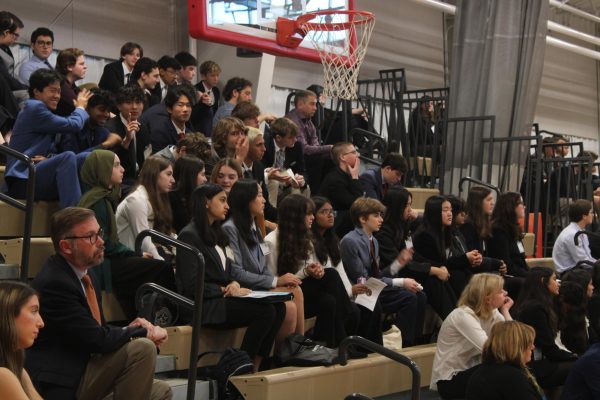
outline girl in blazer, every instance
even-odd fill
[[[169,192],[169,198],[173,216],[173,227],[175,232],[179,232],[191,220],[192,208],[191,199],[192,193],[196,187],[207,182],[207,178],[205,172],[205,164],[199,157],[183,155],[174,163],[173,174],[176,182],[176,186],[173,191]]]
[[[218,329],[228,329],[242,327],[247,327],[241,347],[253,360],[256,372],[262,359],[269,356],[276,335],[279,330],[285,315],[285,306],[281,303],[270,304],[254,302],[239,298],[250,293],[250,289],[244,288],[231,277],[231,260],[228,256],[226,248],[230,241],[220,225],[225,220],[229,207],[226,193],[219,185],[206,184],[198,187],[192,195],[193,209],[193,219],[180,233],[178,239],[195,247],[203,254],[205,266],[205,275],[202,320],[203,325]],[[183,295],[190,298],[194,298],[198,266],[196,257],[191,257],[184,251],[177,253],[177,279]]]

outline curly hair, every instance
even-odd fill
[[[522,229],[520,225],[516,211],[516,207],[520,204],[522,204],[522,198],[520,193],[514,192],[507,192],[501,194],[498,198],[492,214],[492,228],[499,228],[505,230],[514,240],[518,240],[522,239],[523,235]]]
[[[248,129],[244,124],[242,120],[232,116],[228,116],[220,119],[214,127],[212,134],[212,142],[214,150],[221,158],[228,157],[234,157],[236,154],[228,154],[227,144],[229,135],[232,133],[240,131],[245,135],[247,135]]]
[[[313,213],[315,206],[312,200],[299,194],[291,194],[284,198],[281,202],[278,208],[278,248],[277,271],[278,275],[283,275],[287,273],[295,273],[303,267],[303,263],[307,259],[312,248],[312,235],[311,230],[306,227],[305,220],[306,216]]]

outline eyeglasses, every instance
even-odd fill
[[[88,234],[90,235],[80,236],[71,236],[63,238],[65,239],[88,239],[91,245],[93,245],[97,242],[98,238],[103,236],[104,233],[102,228],[100,228],[96,233]]]
[[[335,217],[337,213],[335,210],[331,209],[322,209],[318,211],[318,213],[325,216],[329,216],[333,215]]]
[[[34,43],[39,46],[51,47],[53,44],[53,42],[51,41],[41,41],[39,40]]]
[[[344,155],[353,154],[357,155],[358,153],[359,152],[355,149],[352,151],[351,151],[341,154]]]

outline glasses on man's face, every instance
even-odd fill
[[[355,149],[353,150],[342,154],[345,155],[352,154],[357,155],[358,153],[359,152]]]
[[[39,40],[35,42],[36,45],[44,47],[50,47],[54,44],[53,43],[52,41],[43,41]]]
[[[100,228],[96,233],[92,233],[84,236],[73,236],[65,237],[65,239],[88,239],[91,245],[93,245],[97,242],[98,238],[103,236],[103,232],[104,233],[102,228]]]

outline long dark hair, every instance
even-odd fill
[[[383,200],[383,204],[387,207],[382,225],[391,227],[394,234],[394,240],[397,244],[405,241],[408,234],[408,223],[403,218],[405,210],[409,201],[412,197],[411,193],[402,186],[392,186],[387,192]]]
[[[312,245],[311,241],[312,237],[311,230],[307,229],[305,223],[305,217],[315,209],[314,203],[308,198],[299,194],[292,194],[285,197],[278,206],[278,244],[279,250],[277,264],[277,271],[280,276],[286,273],[295,273],[302,267],[302,263],[307,259]]]
[[[0,367],[6,368],[16,375],[23,386],[23,382],[21,380],[24,363],[24,349],[18,349],[18,333],[15,320],[19,315],[22,308],[32,296],[37,295],[36,291],[29,286],[23,283],[15,281],[5,281],[0,283]]]
[[[217,245],[221,247],[226,247],[229,243],[229,239],[225,232],[222,230],[220,221],[216,221],[211,225],[209,222],[207,208],[207,201],[211,199],[218,194],[224,191],[219,185],[213,184],[203,184],[195,189],[192,195],[193,222],[204,244],[210,247]]]
[[[259,189],[258,184],[255,180],[249,179],[239,179],[233,186],[230,192],[228,199],[230,207],[229,215],[237,229],[241,238],[249,247],[258,244],[251,233],[251,227],[253,220],[253,218],[250,212],[249,203],[258,197]]]
[[[442,204],[449,200],[444,196],[435,195],[426,200],[423,217],[423,222],[420,228],[433,236],[442,258],[445,258],[446,251],[445,250],[452,242],[451,231],[450,227],[445,227],[442,223]]]
[[[519,297],[516,303],[515,310],[517,317],[521,314],[526,307],[533,304],[541,305],[549,316],[549,323],[554,336],[558,331],[558,319],[556,311],[556,301],[548,288],[548,283],[554,273],[552,269],[544,267],[532,267],[526,275],[524,283],[520,291]]]
[[[474,186],[469,191],[466,203],[466,219],[473,224],[480,238],[483,239],[489,237],[491,233],[491,221],[490,216],[485,214],[483,210],[483,202],[487,196],[491,194],[492,190],[482,186]]]
[[[588,340],[586,326],[586,320],[588,299],[586,294],[587,290],[587,284],[584,288],[578,283],[571,281],[561,283],[558,299],[560,321],[559,325],[562,342],[569,351],[582,355],[587,349],[588,345]]]
[[[315,221],[312,226],[312,237],[315,253],[320,263],[325,265],[329,257],[334,267],[340,262],[341,258],[339,239],[335,232],[335,228],[328,228],[322,235],[320,232],[316,217],[316,215],[320,209],[327,204],[332,204],[327,198],[320,196],[314,196],[312,199],[314,206]]]
[[[492,214],[492,226],[495,228],[499,228],[505,230],[514,240],[518,240],[522,239],[522,229],[519,224],[518,217],[516,213],[516,208],[522,201],[520,193],[514,192],[505,192],[499,196]]]
[[[176,184],[175,192],[182,201],[189,215],[192,211],[191,198],[192,193],[197,186],[197,176],[205,167],[204,162],[200,159],[198,157],[185,155],[181,157],[174,163],[173,174]]]

